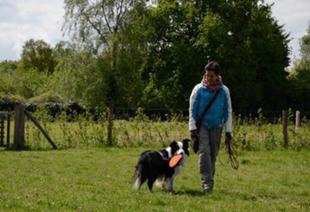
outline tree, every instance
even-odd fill
[[[232,98],[236,104],[235,109],[241,111],[255,111],[260,107],[267,109],[281,109],[286,103],[285,99],[287,88],[287,81],[286,77],[288,73],[285,70],[289,63],[288,52],[288,34],[284,32],[283,26],[279,26],[277,22],[271,17],[271,5],[264,4],[264,2],[259,0],[239,0],[235,1],[221,1],[217,4],[207,4],[204,19],[200,26],[202,31],[197,40],[197,45],[202,46],[210,59],[219,61],[222,67],[224,82],[231,88]]]
[[[159,4],[155,7],[148,8],[147,19],[144,29],[147,33],[147,39],[148,47],[143,66],[143,78],[147,84],[143,92],[141,102],[145,107],[154,109],[167,110],[174,112],[186,109],[188,104],[187,99],[194,84],[201,80],[203,65],[205,58],[203,54],[202,48],[195,46],[195,41],[196,37],[199,32],[199,20],[196,19],[199,17],[199,12],[191,2],[185,3],[170,0],[168,1],[159,1]]]
[[[102,86],[105,86],[102,83],[103,72],[102,67],[98,65],[98,59],[91,52],[84,50],[79,50],[75,49],[71,46],[63,42],[57,43],[54,49],[54,53],[57,63],[53,77],[51,85],[57,93],[61,95],[66,101],[77,101],[87,108],[94,108],[97,106],[102,106],[104,102],[104,94],[97,91],[102,90]]]
[[[5,61],[0,62],[0,72],[2,73],[6,73],[10,74],[15,72],[17,68],[17,61],[3,60]]]
[[[0,81],[0,93],[5,92],[3,93],[9,94],[13,94],[15,91],[14,85],[15,83],[13,79],[13,76],[16,74],[17,70],[17,61],[10,61],[6,60],[1,62],[0,63],[0,76],[1,74]]]
[[[233,100],[236,104],[235,109],[241,111],[255,111],[260,107],[267,109],[280,109],[284,105],[287,88],[287,73],[285,69],[289,62],[288,53],[288,35],[271,16],[271,5],[266,5],[263,1],[257,0],[216,1],[186,0],[180,1],[168,0],[159,2],[157,6],[149,8],[148,21],[144,30],[150,33],[147,38],[148,48],[143,67],[143,78],[148,81],[142,100],[143,104],[149,107],[168,109],[175,111],[179,109],[186,110],[189,94],[194,85],[201,80],[204,65],[210,60],[218,60],[222,67],[224,82],[231,88]]]
[[[285,104],[285,96],[288,89],[285,68],[288,64],[288,36],[283,29],[271,16],[271,5],[267,5],[261,0],[237,0],[233,1],[219,0],[164,0],[148,6],[144,1],[115,0],[87,1],[67,0],[66,5],[66,21],[64,25],[64,30],[70,33],[78,45],[77,52],[89,52],[92,66],[86,66],[79,76],[91,74],[97,78],[102,75],[101,86],[96,87],[106,96],[99,99],[112,111],[116,107],[132,107],[139,106],[169,110],[173,112],[181,110],[187,110],[189,97],[192,87],[201,80],[204,65],[210,60],[218,60],[222,67],[224,81],[231,89],[232,97],[235,103],[234,109],[238,111],[247,110],[255,111],[260,107],[267,109],[281,109]],[[94,62],[97,58],[100,62]]]
[[[289,78],[292,84],[293,90],[292,94],[291,92],[292,107],[296,107],[294,108],[299,109],[309,110],[310,106],[310,51],[310,24],[309,24],[307,32],[307,34],[303,36],[300,40],[300,47],[301,59],[295,62],[291,71],[290,70],[290,74]]]
[[[89,48],[95,55],[103,55],[109,62],[109,71],[105,78],[107,87],[106,93],[108,116],[108,144],[112,146],[112,116],[115,105],[114,99],[117,94],[119,94],[117,87],[117,70],[119,46],[118,34],[122,27],[125,21],[129,11],[135,4],[139,2],[138,0],[100,0],[88,1],[84,0],[80,1],[74,0],[65,0],[65,20],[64,29],[71,34],[76,41],[83,46]]]
[[[26,41],[23,47],[23,48],[20,61],[20,68],[24,70],[28,70],[33,69],[43,72],[43,71],[47,71],[48,73],[52,73],[54,70],[55,63],[54,58],[52,53],[53,51],[49,44],[48,44],[42,40],[37,40],[29,39],[31,40]]]
[[[300,45],[300,49],[302,61],[305,61],[310,62],[310,23],[308,26],[307,34],[301,38]]]

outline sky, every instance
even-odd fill
[[[64,5],[63,0],[0,0],[0,61],[5,60],[19,60],[24,42],[32,38],[36,40],[41,39],[48,43],[53,47],[59,40],[66,40],[61,30],[64,14]],[[300,58],[299,49],[299,41],[302,36],[306,34],[310,21],[310,0],[264,0],[268,3],[274,3],[272,10],[272,16],[277,20],[280,25],[284,25],[285,32],[290,33],[290,38],[291,40],[289,44],[291,51],[290,57],[292,60]]]
[[[0,0],[0,61],[5,60],[16,60],[20,58],[22,47],[26,41],[32,38],[36,40],[41,39],[53,46],[59,41],[64,39],[61,29],[63,23],[64,9],[63,0]]]
[[[309,27],[310,21],[310,0],[265,0],[265,2],[270,3],[274,3],[272,10],[272,16],[277,20],[280,25],[284,25],[284,30],[290,34],[290,41],[289,45],[291,50],[291,54],[290,56],[291,60],[300,58],[300,52],[299,54],[300,47],[299,42],[302,37],[307,34],[307,31]]]

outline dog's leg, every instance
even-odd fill
[[[174,178],[172,177],[168,177],[167,179],[166,177],[166,182],[168,191],[169,191],[173,192],[174,190]]]
[[[154,181],[154,186],[155,186],[161,189],[164,189],[165,183],[165,182],[164,178],[157,178],[155,182]]]
[[[148,180],[147,184],[150,191],[152,191],[153,185],[156,180],[156,178],[154,177],[150,177],[149,179],[148,177]]]

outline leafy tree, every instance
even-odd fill
[[[70,57],[76,50],[75,46],[73,44],[66,41],[59,41],[55,46],[53,50],[53,55],[55,59],[56,63],[56,65],[55,69],[57,69],[57,65],[62,62],[63,59],[67,57]]]
[[[112,115],[115,104],[115,97],[119,95],[118,84],[117,66],[118,62],[118,55],[120,47],[120,43],[118,39],[118,34],[124,23],[129,11],[135,4],[139,2],[138,0],[101,0],[89,1],[65,0],[65,12],[66,10],[64,29],[71,33],[77,42],[89,49],[96,55],[104,54],[104,56],[109,62],[109,69],[108,73],[104,79],[107,86],[106,88],[108,113],[108,118],[109,122],[108,127],[108,143],[112,146]]]
[[[42,72],[46,71],[51,74],[54,70],[55,63],[53,55],[53,51],[49,44],[48,44],[42,40],[35,40],[31,39],[27,41],[26,41],[23,47],[23,48],[20,61],[20,69],[25,70],[35,69]]]
[[[79,45],[74,54],[70,56],[72,61],[63,63],[61,70],[72,70],[69,75],[73,74],[76,88],[86,86],[78,78],[88,78],[87,83],[95,91],[104,95],[98,97],[92,92],[88,93],[88,97],[94,96],[98,100],[111,109],[118,107],[134,107],[139,106],[151,108],[168,109],[173,111],[182,110],[187,110],[189,97],[192,87],[201,80],[204,65],[210,60],[218,60],[222,66],[224,81],[231,89],[235,110],[255,110],[259,107],[267,109],[282,109],[288,89],[285,68],[288,64],[288,36],[271,16],[271,5],[267,5],[261,0],[236,0],[232,1],[220,0],[216,1],[206,0],[166,0],[147,6],[146,1],[131,0],[113,1],[102,0],[92,1],[67,0],[66,5],[66,20],[64,27]],[[66,64],[72,64],[70,69],[64,68]],[[85,102],[95,102],[87,98],[83,98]],[[89,61],[82,65],[83,60]]]
[[[292,106],[298,108],[296,109],[300,109],[309,110],[310,106],[310,51],[310,24],[309,26],[306,35],[302,37],[300,41],[300,45],[301,59],[295,62],[290,74],[289,78],[292,84],[293,90],[291,94],[291,96]]]
[[[62,49],[59,45],[57,48],[57,54],[62,55],[59,59],[53,75],[53,79],[51,83],[51,87],[64,98],[67,102],[72,101],[77,101],[88,108],[95,108],[99,109],[104,107],[106,100],[106,85],[104,80],[106,72],[105,64],[102,64],[104,60],[100,60],[88,51],[84,50],[84,51],[73,49],[66,48]]]
[[[253,111],[260,107],[267,109],[280,109],[286,102],[284,96],[286,96],[287,84],[285,67],[288,66],[289,61],[288,54],[288,35],[283,31],[283,27],[278,25],[276,21],[271,16],[271,5],[265,5],[263,1],[255,0],[239,0],[235,1],[225,1],[220,4],[212,5],[208,5],[207,12],[202,24],[202,32],[196,44],[201,45],[205,48],[210,59],[218,60],[222,66],[224,81],[231,89],[233,99],[235,103],[235,109],[243,111]]]
[[[0,83],[0,92],[4,92],[4,94],[9,95],[16,95],[22,98],[27,99],[35,96],[40,94],[46,90],[44,89],[50,89],[44,87],[48,82],[49,77],[47,73],[39,71],[36,69],[31,68],[26,71],[18,69],[20,61],[4,61],[0,63],[0,76],[1,74]]]
[[[17,70],[17,61],[4,61],[0,62],[0,76],[1,74],[0,81],[0,92],[3,92],[7,94],[11,94],[15,93],[15,89],[13,79],[14,74],[16,74]]]
[[[3,73],[14,73],[16,71],[17,67],[17,61],[14,61],[6,60],[1,62],[0,63],[0,72]]]
[[[309,24],[307,32],[307,34],[301,38],[300,45],[301,57],[303,61],[305,61],[310,62],[310,24]]]
[[[157,7],[149,8],[148,21],[145,29],[148,33],[147,41],[148,43],[148,48],[143,69],[144,80],[148,82],[143,92],[142,103],[146,108],[167,109],[172,111],[183,110],[187,108],[187,104],[188,97],[194,84],[201,80],[204,56],[201,48],[195,47],[195,37],[198,33],[198,23],[196,17],[198,17],[198,11],[191,2],[182,4],[175,1],[160,1]]]
[[[222,65],[224,82],[230,87],[236,110],[243,111],[256,110],[260,107],[268,109],[280,109],[284,105],[287,88],[287,73],[284,68],[288,65],[288,36],[271,16],[271,6],[259,0],[215,1],[186,0],[180,1],[168,0],[166,1],[159,1],[157,6],[148,8],[148,21],[144,28],[149,33],[147,39],[148,47],[143,68],[144,79],[148,82],[143,93],[142,104],[149,107],[170,109],[174,111],[178,109],[187,109],[187,103],[190,92],[194,85],[201,80],[204,65],[210,60],[217,60]]]
[[[16,90],[16,93],[26,99],[28,99],[41,94],[46,91],[45,90],[45,86],[47,83],[49,78],[49,74],[47,73],[43,73],[35,69],[28,69],[27,72],[21,71],[19,70],[18,74],[14,75],[14,82],[15,80],[14,86]]]
[[[131,17],[137,15],[136,13],[132,11],[128,18],[121,32],[118,36],[119,44],[118,56],[115,73],[117,77],[117,85],[119,93],[120,94],[117,99],[116,106],[124,108],[137,108],[140,100],[145,83],[142,78],[142,71],[141,66],[144,62],[146,51],[146,47],[147,43],[145,41],[144,29],[139,25],[135,25],[135,22],[131,22]]]

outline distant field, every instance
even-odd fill
[[[216,183],[213,194],[204,195],[200,190],[200,183],[197,164],[197,155],[192,154],[184,170],[176,180],[176,195],[157,189],[150,194],[144,185],[138,193],[132,189],[132,178],[135,164],[139,153],[146,148],[139,148],[104,148],[74,149],[51,151],[5,151],[0,148],[0,210],[25,211],[33,210],[56,211],[72,210],[77,211],[205,211],[209,210],[214,211],[310,211],[310,151],[302,151],[298,152],[289,150],[261,151],[241,151],[239,158],[241,165],[238,171],[233,170],[227,162],[227,157],[222,151],[217,163]]]

